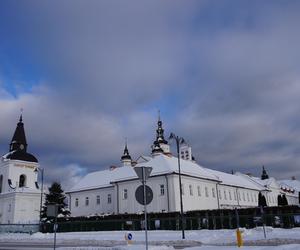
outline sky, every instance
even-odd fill
[[[130,153],[134,159],[141,155],[149,155],[155,134],[159,109],[166,137],[172,132],[182,137],[191,145],[194,157],[200,165],[225,172],[237,171],[260,176],[263,164],[269,175],[279,179],[295,177],[300,180],[300,29],[300,1],[241,1],[237,0],[181,1],[174,0],[158,1],[115,1],[74,0],[70,1],[2,0],[0,7],[0,154],[6,154],[22,108],[28,144],[28,151],[36,156],[44,169],[46,182],[60,181],[65,189],[69,188],[88,172],[105,169],[112,165],[120,165],[126,137]]]

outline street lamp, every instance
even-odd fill
[[[182,239],[185,239],[184,224],[183,206],[182,195],[182,191],[181,174],[180,156],[179,153],[179,145],[184,143],[185,142],[183,138],[181,137],[176,136],[174,133],[171,133],[169,137],[170,141],[171,139],[175,140],[177,148],[178,165],[179,173],[179,180],[180,198],[180,207],[181,221],[182,235]]]
[[[42,214],[42,206],[43,194],[43,190],[44,174],[44,169],[40,167],[38,167],[33,171],[36,173],[38,173],[40,170],[41,174],[41,189],[40,204],[40,220],[39,220],[41,224]]]

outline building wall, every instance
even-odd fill
[[[113,207],[115,206],[114,197],[115,193],[114,192],[114,187],[110,187],[108,188],[96,189],[83,191],[69,194],[70,199],[69,200],[69,206],[73,217],[74,216],[83,216],[91,214],[99,214],[114,213],[115,208]],[[111,196],[111,203],[108,203],[108,197],[109,193]],[[100,196],[100,202],[98,205],[97,202],[97,196]],[[78,206],[76,206],[76,199],[78,199]],[[87,205],[86,200],[86,199],[87,197],[89,201]]]
[[[132,180],[134,181],[129,181],[118,183],[119,195],[118,197],[119,201],[119,210],[118,212],[116,206],[116,213],[139,213],[144,211],[144,206],[140,204],[136,201],[135,194],[136,189],[143,184],[138,180]],[[168,204],[167,181],[165,176],[160,176],[156,177],[152,177],[148,179],[146,184],[152,189],[153,193],[153,199],[151,203],[147,207],[147,212],[168,212]],[[127,191],[127,198],[123,196],[126,189]]]
[[[40,198],[40,189],[37,189],[35,183],[37,180],[37,173],[33,171],[39,166],[37,163],[32,163],[23,161],[13,160],[4,160],[2,159],[0,163],[0,173],[3,177],[2,186],[2,191],[0,194],[0,223],[10,224],[11,223],[37,223],[39,220]],[[19,187],[19,179],[21,175],[25,175],[25,187]],[[10,179],[12,183],[12,189],[8,183],[8,179]]]

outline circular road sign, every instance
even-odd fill
[[[136,190],[135,195],[137,202],[141,204],[142,205],[144,205],[144,190],[143,185],[140,185]],[[146,191],[146,205],[150,204],[153,199],[153,192],[151,188],[149,186],[145,185]]]

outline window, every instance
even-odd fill
[[[111,204],[111,194],[108,194],[107,199],[108,204]]]
[[[205,193],[206,197],[209,197],[208,190],[207,186],[206,188],[205,186]]]
[[[197,186],[198,197],[199,196],[201,196],[201,190],[200,186]]]
[[[253,193],[251,193],[251,202],[253,202]]]
[[[11,212],[11,204],[9,204],[8,207],[8,212]]]
[[[239,191],[237,191],[238,200],[241,201],[241,196]]]
[[[128,191],[129,190],[125,189],[123,191],[123,198],[125,201],[128,197]]]
[[[89,197],[86,197],[85,200],[85,205],[88,206],[89,206]]]
[[[79,199],[77,197],[75,200],[75,207],[78,207],[79,203]]]
[[[245,197],[245,193],[243,191],[243,201],[246,201]]]
[[[221,190],[219,190],[219,199],[222,199]]]
[[[237,192],[233,192],[234,196],[234,200],[237,200],[236,193]]]
[[[247,193],[247,201],[249,202],[250,201],[249,197],[249,193]]]
[[[226,190],[224,190],[224,199],[227,200]]]
[[[165,192],[164,186],[162,183],[160,186],[160,195],[163,196],[164,196]]]
[[[212,195],[215,199],[215,190],[216,189],[212,188]]]
[[[193,190],[192,185],[189,185],[189,191],[191,196],[193,196]]]
[[[182,195],[184,195],[184,185],[182,183],[181,186]]]
[[[26,176],[22,174],[21,176],[20,174],[19,181],[19,187],[25,187],[26,183]]]
[[[3,175],[0,175],[0,193],[2,193],[3,177]]]
[[[229,200],[232,200],[231,191],[230,190],[228,191],[229,195]]]
[[[100,203],[100,195],[97,195],[96,200],[96,204],[99,205]]]

